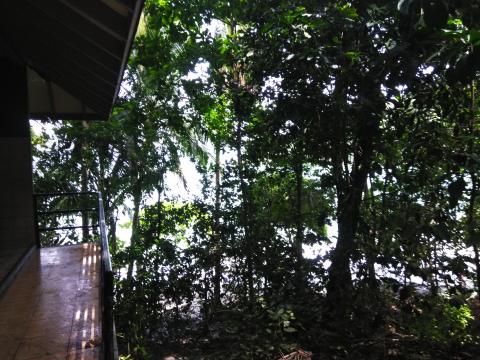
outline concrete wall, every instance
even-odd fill
[[[2,86],[0,86],[0,282],[3,277],[28,249],[35,244],[34,219],[31,150],[30,132],[27,108],[28,101],[27,96],[26,69],[25,65],[16,63],[6,58],[0,58],[0,73],[2,80]]]
[[[1,200],[0,207],[0,249],[7,247],[14,247],[32,244],[34,239],[33,225],[34,221],[32,193],[31,156],[29,139],[21,138],[0,138],[0,162],[1,166],[0,187],[0,196]]]

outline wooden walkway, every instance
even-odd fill
[[[101,257],[100,246],[93,244],[81,244],[72,246],[45,248],[35,252],[14,281],[12,285],[0,299],[0,360],[66,360],[100,360],[101,334],[100,281]]]

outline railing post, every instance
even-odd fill
[[[38,214],[38,205],[37,203],[38,199],[37,195],[33,192],[33,201],[34,221],[34,234],[37,248],[41,247],[40,239],[39,222],[38,224],[39,219]]]
[[[105,217],[102,196],[100,192],[98,194],[98,217],[101,245],[102,263],[101,261],[102,270],[101,303],[102,309],[102,331],[104,359],[107,360],[115,360],[115,339],[113,313],[113,290],[114,286],[113,281],[114,279],[109,250],[106,229]]]
[[[113,274],[110,272],[104,272],[104,281],[103,288],[104,286],[103,307],[103,319],[102,330],[104,339],[105,355],[105,360],[113,360],[114,347],[113,346]]]

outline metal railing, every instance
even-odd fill
[[[98,228],[100,240],[99,244],[101,248],[101,279],[100,294],[102,314],[102,358],[106,360],[118,360],[118,354],[113,313],[114,285],[114,276],[108,242],[107,232],[102,194],[99,192],[60,192],[58,193],[40,193],[34,194],[36,225],[37,245],[41,247],[40,234],[44,232],[62,230],[70,230],[90,228]],[[38,210],[38,200],[53,197],[72,197],[77,198],[83,196],[96,197],[97,206],[82,207],[77,205],[75,208],[70,208],[47,210]],[[96,213],[98,222],[90,225],[71,225],[49,226],[39,226],[39,218],[46,216],[57,217],[68,216],[65,214],[84,214],[87,213]]]
[[[99,226],[98,221],[94,225],[93,220],[91,225],[75,225],[69,224],[55,225],[57,222],[52,220],[59,218],[63,218],[67,216],[75,215],[96,214],[98,220],[98,201],[95,199],[99,196],[97,192],[60,192],[56,193],[40,193],[34,194],[36,237],[38,247],[42,247],[41,234],[55,232],[60,230],[95,229]],[[71,202],[75,203],[73,208],[68,206]],[[46,225],[49,221],[54,223],[52,225]],[[52,245],[62,245],[61,243]],[[64,205],[66,201],[67,206]],[[59,201],[61,199],[64,201]],[[63,200],[68,199],[68,201]]]
[[[114,319],[113,315],[114,275],[112,268],[107,235],[104,210],[103,201],[100,191],[98,194],[98,204],[99,224],[101,245],[102,257],[102,288],[102,332],[104,356],[105,360],[114,360],[118,359]]]

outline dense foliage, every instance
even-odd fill
[[[115,265],[118,270],[116,285],[116,322],[121,349],[127,359],[161,359],[168,354],[187,359],[276,359],[304,348],[304,358],[333,359],[476,359],[479,353],[480,216],[480,165],[478,73],[480,69],[480,4],[475,1],[450,0],[258,1],[180,1],[147,0],[144,15],[134,46],[121,96],[108,123],[61,122],[34,136],[37,191],[99,190],[104,193]],[[181,200],[165,181],[171,171],[182,177],[181,159],[186,157],[193,161],[202,180],[202,196]],[[131,217],[131,239],[124,243],[116,238],[116,226],[122,210]]]

